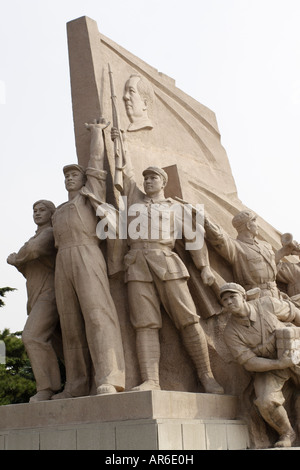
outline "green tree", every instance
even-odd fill
[[[36,389],[34,377],[28,357],[21,339],[22,332],[11,333],[9,329],[4,329],[0,334],[0,341],[2,346],[5,345],[5,357],[1,358],[0,371],[0,405],[14,404],[28,402],[30,397],[36,392]],[[0,289],[0,308],[5,305],[3,298],[7,292],[14,291],[14,288],[6,287]]]
[[[0,303],[0,307],[3,307],[5,304],[2,298],[1,297],[5,297],[6,292],[8,292],[16,290],[15,288],[7,287],[2,287],[4,288],[0,288]]]
[[[4,341],[6,353],[5,363],[0,365],[0,405],[14,404],[28,402],[30,397],[36,393],[36,386],[34,377],[29,360],[24,347],[21,337],[22,332],[10,333],[9,329],[4,329],[0,334],[0,341]]]

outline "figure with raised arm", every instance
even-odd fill
[[[52,397],[56,399],[87,395],[90,391],[90,356],[94,370],[97,394],[114,393],[125,390],[125,367],[121,331],[117,312],[110,291],[106,263],[100,247],[100,241],[95,233],[98,221],[95,210],[85,193],[91,193],[99,200],[105,201],[106,193],[106,172],[103,168],[105,151],[103,135],[103,129],[108,125],[102,118],[99,122],[85,125],[91,133],[90,158],[86,170],[76,163],[64,167],[65,185],[68,192],[68,201],[57,208],[53,220],[55,243],[58,251],[55,274],[55,285],[57,302],[62,331],[66,373],[66,384],[63,392]]]
[[[236,240],[228,235],[221,227],[214,223],[205,215],[205,229],[206,239],[213,245],[215,249],[223,258],[227,260],[232,267],[233,273],[233,280],[237,283],[241,285],[247,290],[257,287],[259,287],[262,296],[273,296],[279,298],[280,294],[276,282],[276,277],[277,271],[275,259],[275,254],[270,244],[257,238],[259,229],[256,216],[251,210],[243,210],[234,216],[231,223],[238,233]]]

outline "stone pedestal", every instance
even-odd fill
[[[113,395],[93,396],[29,404],[9,405],[0,407],[0,450],[143,450],[222,450],[245,449],[249,447],[249,440],[247,427],[243,421],[237,419],[237,400],[235,396],[162,391],[148,391],[146,392],[126,392]]]

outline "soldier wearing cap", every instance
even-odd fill
[[[91,132],[90,159],[86,171],[78,163],[64,166],[65,184],[68,194],[68,201],[58,207],[53,217],[53,226],[55,242],[58,251],[57,255],[55,275],[55,290],[62,331],[66,374],[66,384],[63,392],[53,396],[52,399],[57,399],[87,395],[90,391],[90,357],[95,371],[95,382],[98,394],[115,392],[124,390],[125,382],[124,373],[125,369],[121,333],[116,309],[110,291],[105,260],[99,245],[100,242],[96,234],[97,219],[95,211],[85,193],[92,194],[99,200],[105,200],[106,186],[106,173],[103,169],[104,147],[102,129],[108,124],[95,122],[86,126]]]
[[[236,239],[229,236],[222,228],[211,221],[205,215],[205,230],[207,240],[213,245],[217,252],[231,264],[233,271],[233,277],[236,282],[241,285],[247,290],[257,287],[259,287],[262,295],[273,296],[279,298],[279,292],[276,282],[276,277],[277,271],[274,252],[270,244],[266,242],[257,239],[258,231],[257,219],[255,214],[249,210],[245,210],[238,213],[232,220],[232,224],[239,234]]]
[[[268,296],[261,297],[255,300],[246,301],[246,289],[235,283],[228,283],[220,288],[220,296],[223,307],[231,315],[224,330],[224,339],[235,361],[242,365],[245,369],[253,374],[253,382],[256,398],[255,403],[264,419],[281,436],[274,446],[279,447],[289,447],[294,443],[295,433],[291,425],[286,411],[283,405],[285,400],[282,391],[284,384],[290,379],[299,391],[300,384],[299,368],[295,366],[291,356],[286,353],[281,358],[277,357],[275,330],[285,328],[285,322],[292,322],[295,326],[300,326],[300,311],[290,302]],[[296,412],[300,412],[300,398],[296,402]]]
[[[164,170],[155,166],[150,166],[143,171],[144,181],[144,193],[139,189],[133,178],[130,164],[127,156],[127,162],[123,169],[124,194],[127,198],[128,208],[128,237],[127,241],[129,250],[124,259],[125,269],[125,282],[127,283],[130,314],[131,322],[136,332],[136,346],[142,380],[142,384],[134,388],[134,390],[147,390],[160,389],[159,374],[160,348],[159,331],[162,326],[161,309],[161,302],[175,325],[180,331],[186,348],[196,367],[198,376],[206,392],[211,393],[223,393],[223,389],[215,380],[211,370],[206,337],[199,320],[194,303],[187,285],[189,274],[187,268],[174,250],[176,235],[174,227],[169,225],[169,231],[165,234],[160,224],[157,236],[152,237],[154,220],[153,213],[165,215],[171,212],[175,201],[164,196],[164,189],[168,180],[168,175]],[[214,278],[210,270],[207,253],[204,248],[190,253],[196,265],[201,271],[202,278],[207,284],[213,282]],[[130,228],[137,218],[137,211],[140,228],[140,233],[131,233]],[[112,140],[117,135],[112,129]]]

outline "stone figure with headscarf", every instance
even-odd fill
[[[25,276],[28,297],[27,308],[28,318],[23,331],[22,339],[29,357],[36,381],[37,393],[29,400],[32,402],[50,399],[52,395],[61,388],[61,378],[54,343],[55,335],[59,326],[59,319],[56,304],[54,285],[54,277],[56,250],[55,251],[52,223],[52,216],[55,211],[55,206],[51,201],[39,200],[33,204],[33,218],[37,226],[36,234],[26,242],[17,253],[13,253],[8,256],[7,262],[17,268]]]

